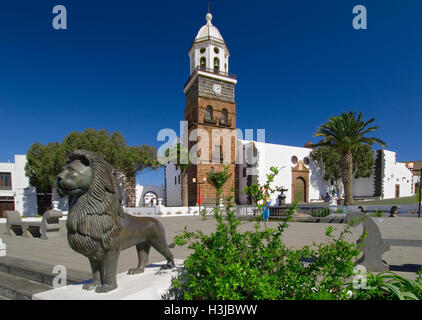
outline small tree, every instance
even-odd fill
[[[208,181],[216,188],[216,199],[218,205],[220,199],[222,195],[222,189],[231,176],[232,175],[228,173],[229,166],[224,166],[224,170],[220,172],[208,172],[207,177]]]
[[[27,164],[25,170],[26,175],[29,177],[30,182],[39,192],[48,193],[55,187],[55,178],[66,162],[67,155],[75,149],[84,149],[99,153],[108,162],[118,171],[126,177],[125,186],[127,196],[135,191],[135,178],[137,173],[147,168],[157,169],[160,165],[156,157],[156,148],[147,145],[133,146],[127,146],[123,136],[120,132],[115,132],[111,135],[105,130],[87,129],[80,133],[76,132],[72,132],[63,139],[62,143],[50,143],[46,146],[39,143],[33,144],[27,152]],[[129,203],[129,205],[134,205],[134,203]]]

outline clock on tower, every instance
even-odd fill
[[[188,167],[188,182],[189,205],[196,205],[199,199],[204,199],[201,203],[215,205],[220,200],[216,198],[216,188],[208,182],[201,186],[201,197],[199,198],[197,186],[191,181],[202,181],[209,171],[216,172],[223,171],[225,166],[228,166],[228,170],[231,175],[229,180],[224,186],[222,196],[223,200],[229,197],[231,189],[235,187],[235,167],[237,134],[236,127],[236,111],[235,94],[236,76],[228,73],[229,51],[224,40],[216,27],[211,22],[212,16],[209,12],[206,16],[207,23],[200,29],[189,50],[190,64],[190,76],[184,86],[185,100],[185,119],[188,123],[189,149],[198,144],[204,132],[208,134],[208,145],[205,151],[204,143],[198,152],[199,162]]]

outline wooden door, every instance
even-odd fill
[[[4,211],[9,210],[15,210],[14,201],[0,201],[0,218],[4,218]]]
[[[305,180],[301,177],[297,177],[295,181],[294,192],[294,199],[292,200],[296,200],[299,202],[305,202],[306,200],[306,184]]]
[[[398,185],[395,185],[395,196],[396,198],[400,197],[400,185],[396,184]]]

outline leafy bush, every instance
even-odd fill
[[[400,276],[392,272],[384,272],[379,274],[367,273],[366,281],[366,288],[358,290],[355,290],[354,299],[362,300],[366,299],[375,300],[418,300],[422,299],[422,284],[419,277],[417,280],[410,280]]]
[[[383,211],[377,210],[376,209],[375,213],[370,214],[370,216],[375,217],[384,217],[385,213]]]
[[[330,209],[328,208],[320,208],[322,209],[313,210],[310,212],[311,216],[316,217],[325,217],[331,214],[332,213]]]
[[[215,209],[214,214],[217,224],[216,231],[207,236],[200,231],[189,232],[185,226],[184,233],[175,237],[175,245],[186,245],[194,252],[184,261],[184,271],[173,279],[170,294],[174,298],[191,300],[196,299],[218,300],[222,299],[247,300],[268,299],[287,300],[310,299],[338,300],[349,299],[415,299],[422,298],[422,286],[420,280],[411,281],[392,273],[375,275],[367,272],[367,288],[355,287],[355,263],[361,253],[358,246],[345,240],[345,235],[351,233],[349,224],[336,238],[333,234],[334,228],[330,225],[326,231],[327,241],[322,243],[314,243],[313,247],[307,246],[297,250],[285,246],[281,239],[282,234],[288,226],[288,222],[280,222],[276,228],[262,228],[261,222],[255,222],[254,231],[238,232],[240,222],[235,216],[231,203],[233,199],[233,194],[227,201],[225,217],[219,208]],[[269,189],[254,186],[248,191],[254,191],[258,199],[269,195]],[[295,207],[291,206],[287,215],[288,220],[291,219]],[[274,178],[271,173],[268,180]]]
[[[202,217],[202,220],[205,221],[206,219],[207,211],[205,208],[201,210],[200,213]]]

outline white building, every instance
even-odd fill
[[[274,186],[283,187],[288,190],[285,194],[287,204],[298,198],[302,202],[319,201],[326,192],[330,193],[333,188],[328,182],[323,180],[323,175],[310,155],[312,148],[289,146],[238,140],[239,151],[244,153],[243,158],[248,160],[243,164],[238,166],[239,188],[239,204],[247,204],[247,198],[243,191],[244,187],[253,183],[264,184],[271,167],[276,167],[281,170],[274,180]],[[413,196],[412,188],[413,174],[404,163],[396,162],[396,152],[384,150],[379,150],[374,153],[375,162],[373,172],[370,177],[366,178],[353,179],[353,198],[373,198],[386,199],[409,196]],[[278,193],[271,200],[271,204],[277,204]],[[342,186],[340,189],[342,194]]]
[[[19,211],[21,215],[34,216],[37,214],[37,198],[36,189],[29,184],[29,179],[25,176],[26,155],[15,155],[14,159],[14,163],[0,163],[0,217],[3,217],[3,212],[6,210],[15,210]]]

